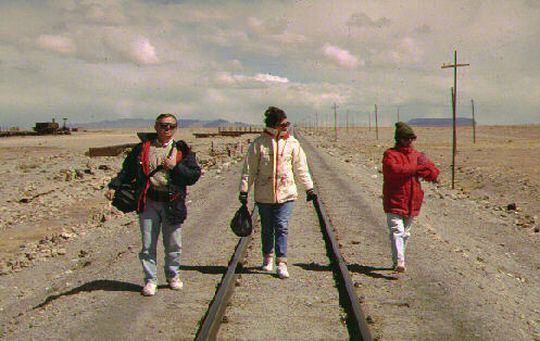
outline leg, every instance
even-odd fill
[[[162,210],[163,215],[163,219],[162,228],[163,232],[164,258],[164,270],[166,278],[169,279],[176,277],[178,274],[180,266],[180,260],[182,248],[181,233],[181,224],[173,224],[169,223],[165,216],[165,209]],[[167,204],[162,204],[164,207]]]
[[[288,222],[293,210],[295,202],[294,201],[291,201],[276,205],[276,210],[274,211],[274,215],[275,243],[277,263],[287,263],[288,232]]]
[[[263,257],[273,257],[274,251],[274,228],[273,230],[274,221],[273,217],[274,213],[274,204],[268,204],[256,203],[259,209],[259,213],[261,221],[261,240]]]
[[[410,232],[414,219],[413,217],[408,217],[410,218],[404,218],[403,220],[404,226],[403,245],[403,252],[405,258],[408,240],[410,236]]]
[[[405,260],[404,255],[404,245],[403,238],[405,233],[404,222],[402,217],[398,215],[389,213],[387,215],[387,222],[389,230],[389,234],[391,245],[392,255],[392,259],[394,266],[398,265],[400,263],[404,263]]]
[[[158,281],[157,277],[156,264],[157,242],[159,237],[161,220],[157,209],[154,202],[148,200],[146,210],[139,215],[142,243],[142,249],[139,254],[139,258],[143,267],[146,283],[151,282],[157,285]]]

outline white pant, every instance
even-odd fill
[[[405,262],[405,254],[407,242],[410,235],[410,231],[414,218],[410,217],[409,218],[398,215],[397,214],[387,213],[387,222],[389,230],[389,237],[391,245],[392,257],[393,263],[395,267],[398,263],[398,262],[403,263]]]

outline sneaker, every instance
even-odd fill
[[[155,283],[151,282],[147,282],[142,291],[142,295],[145,296],[154,296],[156,292],[157,286]]]
[[[400,273],[405,272],[406,268],[405,267],[405,263],[402,261],[398,261],[398,263],[395,267],[395,271]]]
[[[284,263],[279,263],[277,269],[277,273],[280,279],[282,279],[289,278],[289,274],[287,269],[287,265]]]
[[[273,257],[265,257],[263,261],[263,265],[262,265],[261,269],[266,272],[271,272],[273,271],[273,267],[274,261]]]
[[[172,290],[179,290],[183,288],[183,282],[181,281],[179,276],[178,275],[168,279],[168,281],[169,285]]]

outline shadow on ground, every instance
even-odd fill
[[[33,308],[33,309],[37,309],[45,306],[55,300],[59,298],[64,296],[68,296],[77,294],[81,292],[90,292],[99,290],[106,291],[124,291],[139,292],[142,290],[142,286],[136,284],[113,280],[96,280],[84,284],[78,287],[72,289],[68,291],[54,295],[48,296],[46,300]]]

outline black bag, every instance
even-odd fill
[[[112,206],[125,213],[136,211],[138,204],[138,199],[136,191],[136,186],[134,182],[121,184],[119,188],[115,190],[112,202]],[[157,168],[150,172],[146,179],[148,179],[158,172],[160,170],[164,168],[160,164]],[[167,158],[171,156],[173,149],[172,146],[169,152]]]
[[[112,202],[112,205],[122,212],[127,213],[137,210],[137,203],[138,199],[136,194],[135,183],[126,183],[128,184],[123,184],[115,191]]]
[[[249,236],[252,232],[253,228],[252,227],[252,221],[250,213],[248,209],[247,205],[243,204],[236,212],[233,218],[230,223],[230,227],[235,234],[240,237],[244,237]]]

